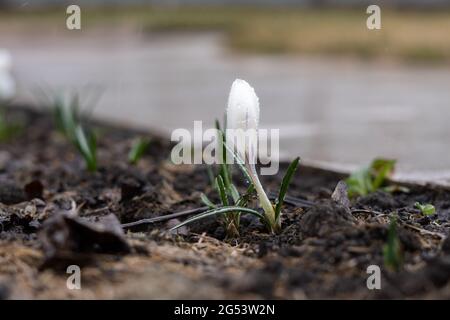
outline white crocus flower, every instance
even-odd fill
[[[5,101],[11,99],[15,94],[15,89],[16,89],[14,80],[11,74],[12,62],[11,56],[8,51],[0,49],[0,101]]]
[[[213,204],[203,193],[202,200],[210,209],[188,219],[172,228],[174,230],[193,222],[204,218],[221,214],[225,214],[225,221],[227,225],[227,232],[233,232],[233,236],[238,233],[240,214],[245,213],[251,214],[261,219],[271,233],[279,232],[281,228],[280,218],[283,202],[291,180],[299,164],[299,157],[295,158],[288,167],[282,181],[277,199],[274,205],[269,200],[259,180],[256,168],[258,149],[258,127],[260,110],[259,105],[259,100],[253,88],[244,80],[236,79],[233,83],[230,91],[226,115],[226,139],[217,122],[218,151],[220,155],[219,159],[224,160],[224,146],[227,151],[226,164],[221,163],[221,171],[216,180],[216,187],[222,200],[219,206]],[[239,165],[250,184],[248,191],[255,189],[259,200],[260,207],[264,210],[264,215],[256,210],[247,207],[247,193],[241,196],[232,182],[228,166],[230,158],[237,160]],[[229,204],[229,195],[233,197],[234,205]],[[225,146],[221,143],[225,140]]]
[[[250,177],[257,193],[259,199],[260,205],[263,209],[267,218],[272,226],[276,225],[274,207],[268,198],[259,180],[255,165],[257,160],[258,140],[258,128],[260,108],[259,107],[259,100],[253,88],[245,81],[237,79],[233,82],[229,96],[227,111],[227,146],[233,150],[237,149],[237,153],[243,161],[249,172]]]

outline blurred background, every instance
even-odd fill
[[[245,79],[254,86],[261,102],[261,127],[280,129],[281,157],[287,159],[299,155],[307,162],[339,169],[351,170],[379,156],[398,159],[398,178],[443,181],[450,179],[450,151],[447,144],[450,134],[450,0],[392,0],[388,1],[324,0],[178,0],[69,1],[53,0],[0,0],[0,48],[6,49],[12,54],[14,78],[17,82],[16,103],[39,105],[41,92],[78,92],[89,109],[95,104],[94,114],[97,118],[156,131],[169,136],[174,128],[193,128],[193,120],[203,120],[209,124],[223,116],[230,86],[235,77]],[[66,25],[66,9],[69,4],[78,4],[81,8],[81,30],[67,30]],[[382,30],[367,30],[366,25],[368,4],[378,4],[381,8]]]

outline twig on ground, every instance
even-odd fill
[[[444,234],[436,232],[434,232],[421,228],[415,226],[410,224],[404,223],[403,224],[404,226],[412,229],[421,233],[422,234],[426,234],[432,236],[438,237],[442,239],[445,239],[446,237]]]
[[[377,216],[384,216],[388,215],[381,212],[371,210],[363,209],[354,209],[350,211],[353,213],[351,214],[358,213],[375,214]]]

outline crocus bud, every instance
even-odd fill
[[[258,177],[255,166],[257,158],[258,138],[258,129],[260,109],[259,106],[259,100],[253,88],[245,80],[236,79],[232,85],[228,100],[227,115],[227,145],[233,150],[237,149],[237,154],[241,157],[248,170],[258,196],[261,206],[264,210],[266,216],[274,225],[275,219],[275,214],[274,209],[261,184]]]
[[[257,133],[259,121],[259,100],[253,88],[245,81],[237,78],[233,83],[230,91],[227,110],[227,139],[230,143],[230,147],[236,150],[237,154],[246,162],[252,163],[256,163],[257,155],[257,142],[258,140]]]
[[[0,49],[0,101],[9,100],[14,96],[15,92],[15,83],[13,78],[10,72],[11,72],[12,63],[11,62],[11,56],[8,51]]]
[[[236,79],[233,83],[229,95],[227,113],[227,127],[231,129],[241,129],[245,130],[249,129],[253,129],[257,130],[258,126],[260,109],[259,108],[259,100],[253,88],[244,80]]]

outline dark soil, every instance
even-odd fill
[[[85,168],[83,160],[72,145],[55,129],[50,114],[17,107],[7,109],[7,116],[22,123],[24,129],[14,137],[0,143],[0,298],[187,298],[191,299],[238,298],[285,298],[289,299],[344,298],[450,298],[450,240],[449,236],[450,191],[444,187],[408,185],[410,191],[390,193],[379,192],[352,200],[350,208],[331,199],[336,184],[346,175],[310,167],[300,166],[288,193],[289,198],[283,209],[282,233],[275,235],[267,234],[260,222],[249,216],[242,216],[240,238],[227,238],[220,221],[209,219],[171,233],[166,230],[187,216],[149,224],[142,224],[122,229],[121,225],[143,219],[154,218],[203,206],[199,199],[200,191],[217,201],[217,196],[211,187],[205,166],[176,166],[170,163],[170,142],[158,136],[105,124],[92,123],[99,135],[99,170],[90,174]],[[401,244],[403,263],[397,272],[384,266],[383,247],[387,241],[389,217],[393,213],[398,214],[398,235]],[[149,150],[135,167],[127,163],[127,155],[134,138],[148,135],[152,140]],[[66,286],[67,277],[66,268],[73,264],[81,266],[82,290],[69,290]],[[369,290],[366,285],[368,265],[378,265],[381,269],[381,290]],[[269,191],[276,192],[287,165],[283,163],[277,176],[263,177],[263,184]],[[416,201],[435,205],[438,213],[426,217],[413,207]],[[241,176],[236,171],[236,181]]]

